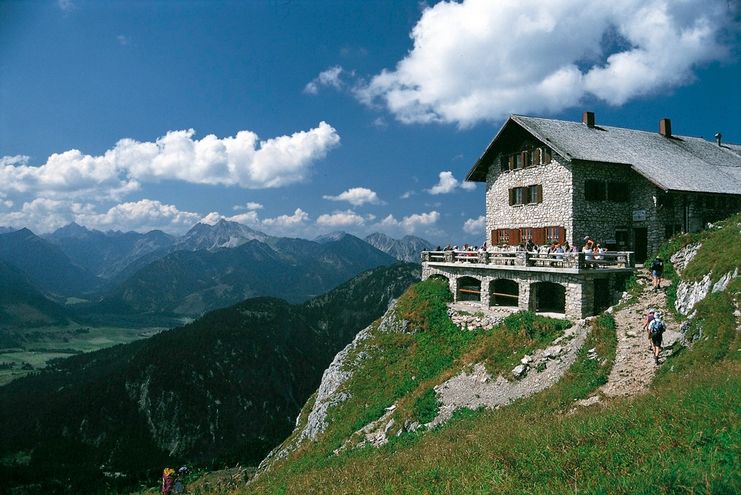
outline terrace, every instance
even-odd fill
[[[483,251],[426,251],[421,254],[421,260],[424,264],[428,264],[440,267],[455,267],[488,268],[500,270],[533,271],[539,271],[577,274],[596,270],[625,271],[632,271],[635,266],[635,260],[634,253],[630,251],[618,251],[592,255],[581,252],[575,253],[542,253],[517,250]]]
[[[519,250],[494,249],[489,251],[426,251],[422,253],[422,278],[439,277],[447,280],[455,302],[480,305],[482,309],[497,307],[565,315],[569,318],[583,318],[597,313],[615,302],[624,289],[625,282],[633,271],[635,263],[634,253],[629,251],[609,252],[592,255],[585,253],[542,253]]]

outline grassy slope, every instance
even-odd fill
[[[415,336],[397,334],[382,336],[390,341],[373,342],[379,347],[348,386],[355,395],[364,398],[334,410],[333,424],[317,444],[305,447],[239,493],[707,493],[741,493],[740,452],[741,342],[733,313],[741,293],[741,278],[736,278],[724,293],[712,294],[697,306],[698,314],[687,334],[703,336],[690,348],[676,354],[662,367],[649,395],[619,399],[568,414],[573,400],[585,397],[608,378],[615,349],[614,322],[608,314],[595,320],[588,340],[574,366],[559,384],[541,393],[496,411],[465,411],[445,427],[431,432],[402,435],[380,449],[366,448],[331,457],[330,453],[352,429],[366,422],[401,395],[411,414],[429,407],[429,388],[465,365],[466,357],[490,357],[490,367],[506,361],[506,353],[481,353],[494,340],[455,330],[438,309],[445,299],[422,283],[405,298],[418,301],[417,312],[407,310],[407,316],[417,325],[443,328],[437,336],[427,328]],[[703,248],[684,274],[693,281],[712,271],[713,281],[739,264],[738,215],[710,232],[677,238],[662,251],[665,256],[702,237]],[[602,360],[588,360],[584,350],[596,346]],[[427,373],[421,372],[414,364],[425,363]]]

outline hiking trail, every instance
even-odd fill
[[[642,328],[648,311],[652,308],[662,312],[666,327],[663,337],[663,349],[659,359],[660,366],[671,355],[673,346],[683,339],[683,334],[678,331],[679,327],[671,312],[667,310],[665,290],[672,282],[663,278],[660,291],[654,292],[649,272],[645,268],[637,271],[638,283],[644,287],[636,303],[614,312],[616,327],[617,344],[615,361],[607,382],[598,389],[597,393],[607,397],[630,396],[646,392],[659,367],[655,364],[646,331]],[[580,402],[581,406],[599,402],[599,395],[595,395]]]

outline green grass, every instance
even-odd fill
[[[151,336],[159,332],[163,328],[149,328],[95,327],[73,324],[66,326],[39,327],[28,329],[12,330],[13,347],[0,348],[0,363],[9,363],[10,367],[0,367],[0,385],[6,384],[31,372],[39,370],[47,366],[50,361],[84,352],[90,352],[119,344],[123,344]]]
[[[551,494],[575,493],[636,494],[671,493],[738,493],[741,488],[739,473],[739,397],[741,393],[741,367],[736,357],[739,342],[734,322],[722,321],[704,330],[706,340],[668,362],[664,369],[675,369],[660,376],[650,394],[608,402],[568,414],[575,400],[586,397],[608,378],[616,343],[613,318],[607,314],[595,320],[590,334],[574,365],[556,386],[498,411],[462,411],[445,427],[429,432],[414,434],[376,450],[363,449],[318,459],[310,455],[280,465],[241,493],[415,493],[528,493]],[[698,308],[702,312],[718,309],[712,299]],[[599,359],[588,360],[586,349],[596,346]]]
[[[347,449],[336,455],[331,452],[357,428],[379,417],[392,402],[398,405],[394,417],[400,425],[406,418],[422,422],[434,416],[439,406],[432,387],[476,362],[485,361],[491,371],[506,371],[529,349],[542,348],[563,332],[562,327],[527,313],[513,315],[502,325],[490,331],[460,332],[445,317],[446,289],[427,282],[417,285],[402,298],[399,306],[413,333],[375,335],[362,350],[367,357],[347,388],[353,397],[331,413],[333,421],[326,434],[315,443],[305,445],[252,484],[231,493],[280,494],[388,494],[485,494],[496,493],[519,494],[730,494],[741,493],[741,417],[741,337],[733,311],[741,305],[741,278],[736,278],[725,292],[712,294],[696,305],[697,315],[691,322],[686,335],[695,341],[691,347],[678,349],[659,370],[648,394],[606,400],[589,407],[575,407],[576,401],[591,396],[607,379],[614,363],[616,347],[615,322],[610,313],[592,320],[590,332],[573,365],[555,386],[497,410],[457,410],[449,422],[435,430],[401,434],[380,448]],[[702,241],[703,247],[682,275],[694,281],[711,272],[713,281],[739,265],[739,214],[709,232],[678,236],[661,248],[664,259],[691,242]],[[678,284],[680,278],[668,261],[665,275]],[[640,286],[627,284],[632,303],[637,301]],[[597,359],[589,359],[587,349],[596,348]]]

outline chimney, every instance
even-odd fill
[[[672,138],[671,124],[671,120],[668,118],[662,118],[659,123],[659,133],[663,136],[667,138]]]
[[[719,132],[714,135],[714,136],[716,140],[718,146],[722,146],[721,145],[722,134]]]
[[[583,114],[582,122],[590,128],[595,126],[595,116],[594,112],[590,112],[586,111]]]

